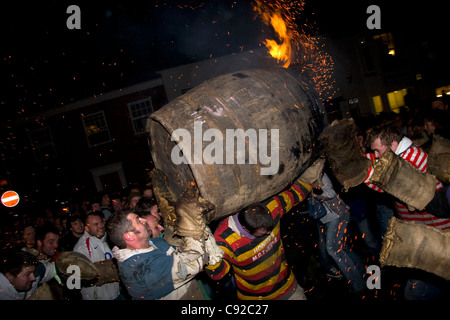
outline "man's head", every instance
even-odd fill
[[[36,229],[36,246],[38,250],[42,255],[46,255],[48,257],[53,257],[56,253],[58,247],[59,241],[59,233],[57,229],[53,226],[49,225],[45,225]]]
[[[80,237],[84,232],[84,224],[80,217],[71,215],[73,216],[69,216],[66,222],[66,229],[72,232],[74,236]]]
[[[142,197],[140,193],[138,192],[130,192],[129,196],[128,197],[128,205],[130,209],[134,210],[137,203]]]
[[[86,216],[85,221],[85,231],[89,233],[91,235],[96,237],[100,239],[104,236],[106,231],[105,228],[104,216],[102,212],[100,211],[92,211]]]
[[[448,104],[446,99],[442,97],[436,97],[436,98],[432,100],[431,105],[432,109],[439,109],[445,111],[449,110],[448,109]]]
[[[373,128],[370,132],[367,138],[367,144],[374,152],[376,159],[380,158],[389,147],[394,153],[396,151],[399,143],[403,137],[403,132],[399,127],[392,125],[381,125]]]
[[[35,256],[30,253],[23,251],[14,251],[6,250],[0,253],[1,258],[0,271],[8,280],[15,289],[19,292],[26,292],[30,290],[33,283],[36,279],[34,275],[35,268],[37,264],[37,260]]]
[[[149,198],[153,197],[153,189],[150,187],[148,187],[144,189],[142,195],[143,198]]]
[[[431,109],[428,113],[424,115],[424,124],[423,128],[427,134],[427,135],[432,136],[430,135],[436,134],[448,139],[450,138],[449,129],[448,125],[450,121],[449,113],[440,109]]]
[[[161,221],[161,216],[159,213],[159,209],[156,201],[154,198],[150,198],[142,197],[137,203],[134,212],[139,215],[143,217],[143,214],[149,214],[153,215],[158,223]]]
[[[109,193],[104,192],[100,194],[100,202],[101,206],[110,207],[111,205],[111,198],[109,194]]]
[[[113,195],[111,199],[113,210],[116,212],[122,211],[127,206],[124,206],[124,201],[123,203],[122,198],[120,194],[115,194],[117,195]]]
[[[36,242],[36,230],[33,225],[28,225],[24,227],[23,230],[22,234],[24,242],[25,242],[26,246],[33,247],[35,246]]]
[[[101,205],[100,202],[94,201],[91,204],[91,210],[89,211],[102,211]]]
[[[164,231],[164,227],[160,224],[161,220],[161,216],[160,216],[156,200],[152,198],[148,198],[144,197],[144,198],[140,199],[136,205],[135,213],[141,217],[147,220],[147,223],[150,228],[152,232],[152,237],[159,237],[162,233]]]
[[[238,215],[238,219],[241,224],[252,236],[257,237],[263,236],[270,233],[274,227],[274,222],[272,217],[266,207],[259,204],[253,204],[241,210]]]
[[[164,231],[165,230],[164,228],[157,220],[152,214],[144,214],[138,216],[146,220],[147,224],[151,231],[152,237],[156,238],[160,236]]]
[[[152,233],[145,219],[141,218],[135,213],[129,210],[125,210],[114,214],[108,219],[106,228],[110,239],[115,245],[121,249],[127,248],[132,249],[137,249],[148,248],[150,239],[152,235]]]

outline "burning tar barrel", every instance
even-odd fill
[[[264,200],[288,187],[318,156],[316,145],[318,136],[327,125],[326,116],[323,105],[317,100],[312,90],[300,76],[284,68],[245,70],[216,77],[192,89],[152,114],[147,121],[147,130],[150,136],[151,153],[155,167],[165,174],[169,185],[176,195],[180,195],[192,181],[198,186],[201,196],[215,206],[216,211],[207,218],[208,222],[233,214],[248,205]]]

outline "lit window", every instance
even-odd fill
[[[392,111],[398,113],[400,112],[400,107],[402,107],[405,105],[404,101],[404,97],[407,93],[407,88],[395,91],[394,91],[387,94],[387,96],[391,112]]]
[[[375,35],[373,38],[380,46],[388,55],[395,56],[395,45],[393,37],[391,33],[382,33],[384,34]]]
[[[372,101],[374,106],[374,110],[377,115],[383,111],[383,106],[381,96],[377,95],[379,96],[376,96],[372,97]]]
[[[442,97],[444,95],[450,95],[450,85],[446,85],[448,86],[440,87],[436,89],[435,90],[436,97]]]
[[[129,109],[134,131],[135,134],[139,134],[145,132],[146,125],[146,121],[149,115],[154,111],[150,97],[148,99],[136,101],[128,104]]]
[[[83,116],[82,118],[85,130],[87,136],[88,144],[91,147],[103,144],[111,141],[109,130],[106,121],[105,116],[103,111]]]

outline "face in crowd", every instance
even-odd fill
[[[96,237],[100,239],[105,235],[106,231],[104,218],[101,217],[97,215],[89,215],[86,219],[86,221],[85,230],[91,235]]]
[[[56,234],[52,232],[48,232],[42,240],[36,240],[37,248],[40,252],[48,257],[52,257],[56,254],[59,242],[59,235]]]

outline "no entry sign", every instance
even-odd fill
[[[18,193],[14,191],[6,191],[1,197],[1,201],[4,206],[9,207],[13,207],[17,205],[20,199]]]

